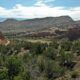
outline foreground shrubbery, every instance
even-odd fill
[[[55,80],[66,75],[67,74],[68,74],[67,72],[71,73],[70,74],[70,78],[72,78],[76,76],[74,75],[78,76],[80,76],[74,73],[73,74],[74,69],[74,65],[75,66],[77,62],[76,63],[77,58],[80,54],[80,41],[72,41],[74,42],[68,41],[53,41],[53,42],[49,44],[45,43],[47,44],[39,43],[33,43],[22,41],[15,41],[14,43],[7,46],[5,46],[1,45],[0,48],[0,80]],[[65,78],[64,80],[66,80]]]

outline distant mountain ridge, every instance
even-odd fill
[[[71,17],[67,16],[61,16],[59,17],[53,17],[39,18],[31,19],[27,20],[29,19],[25,20],[21,20],[21,21],[14,19],[8,19],[2,22],[0,22],[0,30],[4,32],[20,32],[33,31],[42,30],[48,28],[53,28],[51,27],[58,28],[63,28],[76,27],[77,24]]]

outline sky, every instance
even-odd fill
[[[20,18],[29,19],[36,18],[51,17],[65,16],[67,15],[71,17],[75,20],[80,20],[80,0],[0,0],[0,18]]]

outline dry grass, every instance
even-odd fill
[[[48,44],[52,41],[45,39],[26,39],[26,41],[34,43],[38,42],[43,43],[48,43]]]

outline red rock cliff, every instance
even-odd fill
[[[0,45],[5,45],[7,43],[7,39],[5,37],[2,33],[1,31],[0,33]]]

